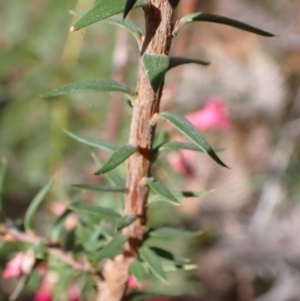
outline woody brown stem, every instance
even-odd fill
[[[139,152],[130,157],[128,161],[128,172],[127,183],[128,193],[125,203],[125,210],[126,214],[135,214],[138,218],[132,225],[125,229],[124,233],[129,237],[129,244],[125,250],[134,255],[143,240],[146,221],[146,206],[148,195],[148,188],[143,182],[144,178],[149,177],[150,173],[152,154],[151,148],[155,132],[155,125],[151,121],[154,114],[158,113],[163,86],[163,82],[157,91],[154,91],[146,75],[143,63],[143,54],[168,54],[171,44],[173,21],[172,23],[173,10],[168,1],[169,0],[153,0],[152,5],[149,9],[145,10],[146,30],[146,34],[139,61],[138,73],[137,98],[134,104],[129,143],[130,144],[138,147]]]
[[[157,92],[152,88],[144,68],[143,59],[143,54],[168,54],[170,49],[172,37],[173,23],[173,9],[167,0],[150,0],[150,6],[144,10],[146,25],[146,31],[144,40],[140,55],[138,67],[137,93],[137,97],[133,105],[133,113],[130,132],[129,144],[138,147],[138,152],[131,156],[128,161],[127,186],[128,192],[125,201],[125,214],[133,214],[137,216],[137,220],[122,232],[128,237],[128,243],[124,246],[124,250],[123,254],[107,262],[104,269],[105,282],[100,283],[98,287],[99,290],[98,301],[120,301],[124,295],[129,274],[129,265],[132,259],[137,256],[137,250],[143,241],[146,223],[146,207],[149,189],[144,183],[143,179],[150,176],[151,171],[152,151],[152,144],[155,132],[155,124],[153,124],[153,116],[159,112],[159,107],[164,83],[162,82]]]

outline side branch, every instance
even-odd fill
[[[35,246],[41,243],[45,244],[46,249],[46,253],[52,255],[66,264],[70,266],[75,270],[86,272],[96,275],[101,278],[103,278],[102,273],[90,265],[87,261],[83,261],[77,260],[72,257],[66,252],[63,250],[56,244],[42,237],[37,236],[32,234],[28,234],[20,231],[14,228],[6,227],[0,230],[0,240],[7,241],[15,241],[19,242],[28,243]]]

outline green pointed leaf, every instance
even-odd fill
[[[1,216],[3,208],[3,187],[5,175],[6,174],[7,164],[6,158],[1,158],[0,163],[0,216]]]
[[[117,234],[118,236],[118,233],[114,231],[116,230],[112,228],[113,227],[107,226],[102,225],[101,228],[101,229],[103,236],[105,236],[107,239],[115,237]]]
[[[222,16],[211,14],[199,12],[197,13],[193,13],[185,16],[179,20],[179,28],[186,24],[192,23],[193,22],[200,21],[216,23],[227,25],[236,28],[249,32],[259,35],[268,37],[272,37],[275,36],[271,33],[262,30],[242,22],[235,20]],[[175,36],[178,31],[177,29],[175,33]]]
[[[24,275],[19,279],[18,283],[15,288],[13,292],[9,298],[10,301],[15,301],[20,295],[25,288],[27,284],[29,279],[29,275]]]
[[[111,171],[104,174],[104,175],[111,183],[116,185],[120,187],[125,187],[125,183],[123,179],[116,173],[113,171]],[[100,168],[104,165],[103,164],[96,155],[95,153],[91,153],[91,155],[96,165]]]
[[[135,39],[139,42],[140,42],[143,34],[142,29],[139,27],[140,26],[133,21],[128,19],[123,19],[119,16],[114,16],[106,20],[111,23],[121,27],[125,29],[131,34],[132,34]]]
[[[53,177],[37,194],[31,202],[26,212],[24,219],[24,226],[26,230],[27,231],[31,231],[33,230],[32,225],[32,221],[36,212],[38,208],[41,204],[45,197],[49,191],[54,181]]]
[[[121,192],[125,193],[127,191],[126,187],[119,187],[99,185],[81,184],[75,184],[71,186],[79,189],[95,191],[110,192]]]
[[[101,79],[89,79],[91,80],[86,80],[73,83],[67,84],[63,86],[52,90],[46,93],[41,95],[41,97],[46,98],[51,98],[73,93],[94,92],[109,92],[116,91],[132,95],[133,93],[128,86],[113,80]]]
[[[107,243],[107,241],[103,240],[99,240],[97,241],[83,241],[83,248],[88,252],[94,252],[100,249],[101,248],[103,248]]]
[[[116,231],[119,231],[133,223],[137,218],[136,215],[126,215],[124,216],[120,219],[116,225]]]
[[[203,150],[193,143],[180,142],[176,141],[169,141],[171,142],[166,142],[160,145],[158,149],[160,151],[173,151],[184,150],[188,150],[200,152],[203,152]],[[222,152],[226,149],[222,148],[217,148],[219,149],[215,149],[215,152]]]
[[[111,241],[107,243],[107,244],[99,253],[96,257],[96,261],[98,262],[106,258],[112,258],[121,253],[123,244],[128,240],[128,238],[122,235],[116,235]]]
[[[65,292],[67,287],[68,287],[72,280],[73,279],[77,276],[73,269],[65,268],[61,270],[59,274],[59,281],[55,284],[55,288],[53,291],[53,301],[59,301],[61,297]]]
[[[169,63],[170,59],[167,55],[144,54],[143,56],[143,60],[145,71],[146,74],[148,78],[153,89],[156,91],[158,90],[167,71],[169,67]]]
[[[160,248],[158,247],[153,247],[152,245],[151,249],[159,258],[165,261],[169,261],[173,262],[177,264],[185,264],[190,262],[190,259],[179,257],[168,251]],[[147,246],[149,239],[149,237],[145,242],[146,246]]]
[[[128,14],[135,4],[136,4],[137,0],[126,0],[126,2],[123,14],[123,18],[125,19]]]
[[[137,147],[130,145],[123,145],[117,149],[103,166],[96,172],[95,171],[95,175],[100,175],[112,170],[118,166],[131,156],[133,153],[137,151]]]
[[[130,265],[130,274],[135,277],[135,278],[138,282],[138,283],[142,284],[146,278],[146,273],[147,273],[141,261],[137,259],[135,259]]]
[[[193,238],[202,234],[202,232],[200,231],[194,232],[178,229],[166,227],[161,227],[163,228],[158,228],[150,231],[148,232],[150,236],[155,237],[166,239],[182,239]]]
[[[183,116],[179,114],[171,112],[164,112],[159,114],[159,118],[166,120],[171,123],[174,127],[188,138],[198,146],[202,151],[206,153],[216,162],[220,165],[228,168],[220,159],[216,154],[212,147],[210,146],[206,140],[193,124],[189,121]]]
[[[203,150],[193,143],[179,142],[175,141],[173,142],[167,142],[163,144],[159,147],[159,151],[174,151],[183,150],[188,150],[200,152],[203,152]]]
[[[184,64],[188,64],[192,63],[204,66],[206,66],[210,65],[210,62],[205,61],[201,60],[193,59],[182,57],[170,57],[170,61],[168,69],[169,70],[176,67]]]
[[[205,196],[213,192],[213,190],[206,190],[197,192],[188,191],[174,192],[172,193],[176,199],[183,199],[187,198],[200,197]],[[164,197],[163,199],[160,195],[154,195],[150,197],[150,203],[158,201],[164,201]]]
[[[46,255],[46,248],[45,243],[41,242],[40,243],[36,245],[34,249],[34,253],[36,258],[41,260],[45,259]]]
[[[208,195],[214,191],[215,190],[205,190],[197,192],[191,191],[183,191],[174,193],[174,196],[179,199],[184,198],[200,197]]]
[[[75,204],[71,204],[69,207],[70,209],[79,213],[82,213],[95,216],[105,216],[113,218],[120,218],[121,216],[120,214],[113,210],[112,209],[99,206],[91,205],[85,205]]]
[[[141,247],[138,252],[141,258],[147,265],[152,273],[159,279],[164,282],[167,282],[164,271],[163,271],[159,257],[158,257],[154,251],[149,248],[145,247]]]
[[[74,249],[76,241],[76,229],[74,228],[70,230],[66,230],[61,240],[61,245],[64,250],[68,252],[72,251],[73,250],[74,252]]]
[[[65,133],[70,137],[82,143],[90,146],[99,148],[105,150],[111,151],[115,151],[118,147],[118,146],[111,142],[104,140],[77,134],[71,132],[67,130],[64,130]]]
[[[152,177],[150,178],[146,178],[145,182],[153,192],[157,193],[160,196],[165,200],[175,205],[180,205],[180,203],[164,184],[160,181]]]
[[[187,271],[194,270],[198,268],[198,266],[194,264],[178,264],[174,262],[167,261],[163,261],[162,266],[163,270],[166,272],[173,272],[181,270]]]
[[[103,20],[120,13],[124,11],[126,0],[98,0],[96,4],[77,21],[74,26],[70,27],[70,31],[76,31],[89,25],[99,21]],[[134,9],[142,7],[148,7],[149,5],[146,0],[138,0],[133,7]]]

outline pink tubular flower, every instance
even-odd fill
[[[24,257],[24,253],[20,253],[22,252],[18,253],[17,254],[13,259],[8,262],[3,272],[2,277],[3,279],[7,279],[13,277],[19,277],[23,275],[22,268],[21,268]]]
[[[139,288],[140,286],[138,282],[134,276],[130,276],[128,280],[128,284],[127,282],[129,288]]]
[[[47,292],[45,292],[41,290],[40,290],[36,292],[34,296],[34,301],[52,301],[52,294],[51,294]]]
[[[208,130],[214,128],[228,128],[230,125],[230,120],[223,101],[217,98],[210,98],[206,103],[204,108],[193,113],[189,114],[185,116],[192,124],[200,130]]]
[[[70,301],[80,301],[81,291],[80,287],[78,286],[80,285],[75,284],[71,284],[68,290],[69,300]]]
[[[52,301],[53,299],[53,294],[55,290],[55,286],[59,280],[58,275],[54,272],[49,271],[44,277],[37,292],[35,293],[34,297],[34,301]],[[65,292],[67,297],[69,301],[80,301],[81,295],[81,290],[80,286],[76,283],[72,283],[67,287]]]

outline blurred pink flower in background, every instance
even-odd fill
[[[34,297],[34,301],[52,301],[53,297],[53,294],[55,290],[55,283],[51,283],[51,278],[46,276],[42,281],[40,286],[38,290],[35,294]],[[80,301],[81,293],[81,289],[79,285],[75,283],[74,283],[67,287],[66,288],[68,299],[70,301]],[[49,275],[51,276],[51,274],[47,274]]]
[[[71,284],[68,290],[69,301],[80,301],[81,291],[81,290],[80,286],[75,283],[73,284]]]
[[[194,177],[195,175],[195,171],[194,169],[191,161],[193,161],[193,157],[195,157],[195,152],[191,151],[184,150],[177,152],[173,152],[168,155],[168,160],[170,164],[175,171],[185,175],[186,176],[190,177]]]
[[[134,276],[130,276],[128,280],[127,284],[129,288],[139,288],[140,286],[140,285]]]
[[[3,280],[4,279],[7,279],[13,277],[19,277],[23,275],[22,269],[21,268],[24,257],[24,253],[19,252],[21,253],[17,253],[17,255],[11,260],[7,263],[2,275]]]
[[[20,277],[24,275],[28,275],[32,270],[33,267],[35,263],[35,257],[33,252],[30,248],[28,251],[24,252],[19,252],[13,259],[8,262],[3,272],[2,277],[4,279],[10,278],[13,277]]]
[[[221,99],[213,97],[215,98],[209,98],[206,103],[203,109],[197,111],[193,113],[189,114],[185,116],[192,124],[200,130],[208,130],[214,128],[220,128],[222,129],[230,127],[230,121],[226,107],[224,103]]]

